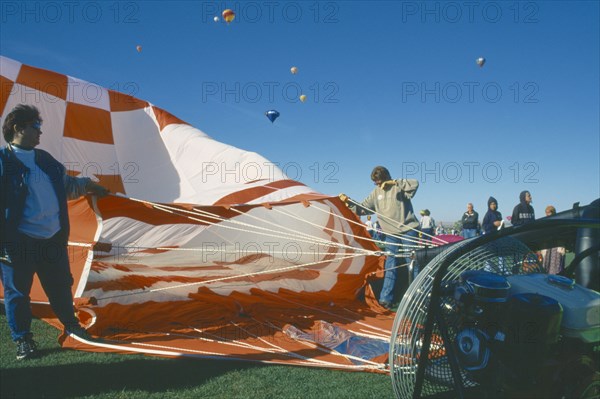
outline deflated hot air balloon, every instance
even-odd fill
[[[142,51],[142,47],[141,45],[137,45],[136,48],[137,52],[141,52]]]
[[[307,96],[303,94],[299,96],[299,98],[301,102],[305,102],[307,98]]]
[[[274,110],[270,110],[265,112],[266,117],[273,123],[280,115],[280,114],[278,111]]]
[[[483,67],[484,63],[485,65],[486,59],[482,57],[479,57],[476,61],[476,62],[479,67]]]
[[[387,373],[387,357],[393,320],[375,300],[371,305],[357,295],[367,289],[366,281],[378,270],[380,253],[365,229],[354,227],[361,222],[339,198],[322,194],[288,176],[292,162],[282,168],[253,151],[246,151],[218,141],[150,102],[94,85],[108,101],[102,102],[83,96],[77,99],[44,95],[49,85],[59,87],[71,77],[0,56],[0,81],[2,85],[0,120],[4,120],[14,104],[25,102],[40,108],[45,123],[58,129],[43,142],[47,148],[59,148],[62,161],[72,166],[77,174],[92,176],[85,164],[112,165],[116,160],[141,164],[136,179],[127,179],[125,168],[100,171],[96,176],[116,193],[97,200],[87,196],[68,203],[71,228],[69,251],[77,316],[87,332],[99,340],[90,340],[63,335],[59,342],[65,347],[101,352],[141,353],[179,359],[196,358],[235,360]],[[61,325],[50,310],[47,297],[36,281],[30,295],[33,314],[56,326]],[[89,126],[102,126],[101,136],[88,134],[88,129],[72,129],[83,120]],[[257,148],[276,137],[257,137]],[[271,121],[280,113],[272,109],[267,115]],[[182,86],[182,90],[193,96],[193,87]],[[5,289],[0,283],[0,300],[5,299]],[[45,82],[45,86],[30,84],[34,81]],[[161,181],[161,190],[156,190],[156,181]],[[93,84],[77,79],[86,87]],[[136,146],[126,145],[134,138]]]
[[[297,74],[298,70],[298,68],[294,66],[290,68],[291,73],[293,74]]]
[[[234,11],[230,9],[227,9],[222,12],[222,16],[224,20],[228,23],[232,22],[234,20],[235,16],[235,15]]]

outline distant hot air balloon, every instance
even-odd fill
[[[142,51],[142,47],[141,45],[137,45],[136,48],[137,52],[141,52]]]
[[[298,70],[298,68],[294,66],[290,68],[291,73],[293,74],[297,74]]]
[[[265,112],[266,117],[273,123],[280,115],[280,114],[278,111],[274,110],[270,110]]]
[[[485,58],[481,57],[479,57],[476,61],[476,62],[479,67],[483,67],[483,65],[484,65],[486,61]]]
[[[229,23],[234,20],[235,16],[235,15],[234,11],[230,9],[227,9],[222,12],[222,16],[224,20],[228,23]]]
[[[299,96],[299,98],[301,102],[305,102],[307,98],[307,96],[303,94]]]
[[[214,22],[219,22],[219,18],[220,17],[216,16],[213,18]]]

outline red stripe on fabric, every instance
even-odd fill
[[[224,261],[219,261],[215,262],[216,264],[221,265],[244,265],[253,263],[261,259],[266,258],[272,258],[270,255],[262,253],[253,253],[255,254],[250,254],[239,258],[238,260],[228,262]]]
[[[14,82],[8,79],[3,76],[0,76],[0,115],[4,115],[4,110],[11,92],[14,86]]]
[[[193,278],[173,275],[156,277],[152,276],[144,276],[133,274],[126,275],[116,280],[106,280],[102,281],[88,282],[86,286],[86,290],[96,289],[100,289],[103,291],[127,291],[147,288],[157,283],[167,283],[172,282],[177,284],[190,284],[197,283],[200,285],[204,281],[212,280],[212,277],[200,278]]]
[[[16,83],[21,84],[39,91],[47,93],[63,100],[67,100],[68,84],[68,79],[65,75],[50,71],[33,67],[26,65],[22,65],[17,79]]]
[[[296,186],[305,186],[304,184],[294,180],[279,180],[267,184],[264,186],[268,187],[280,189],[285,188]]]
[[[285,204],[296,203],[304,201],[317,201],[332,198],[328,195],[321,194],[317,193],[302,193],[304,194],[299,194],[288,198],[284,200],[271,203],[272,204]]]
[[[114,144],[110,112],[105,110],[75,103],[69,102],[67,104],[63,137],[69,137],[85,141],[107,144]]]
[[[232,276],[230,275],[215,275],[203,277],[190,277],[171,275],[154,276],[135,274],[127,274],[117,279],[100,281],[88,282],[85,290],[100,289],[105,292],[110,291],[134,291],[151,287],[158,283],[171,283],[175,286],[183,284],[190,284],[191,287],[196,284],[199,286],[204,286],[210,289],[211,281],[223,278],[226,280],[218,282],[220,286],[230,284],[239,284],[241,281],[249,284],[257,284],[262,282],[289,279],[303,281],[308,281],[318,279],[321,273],[316,270],[288,270],[290,271],[276,272],[265,274]],[[119,265],[113,265],[112,269],[120,270]],[[162,293],[167,293],[168,289],[164,284],[161,288],[167,288]],[[180,296],[179,293],[174,296]],[[202,284],[206,281],[206,285]]]
[[[158,107],[152,106],[153,111],[158,122],[160,131],[162,131],[167,126],[171,124],[184,124],[189,125],[188,123],[180,119],[168,112]]]
[[[243,190],[233,193],[223,197],[214,203],[214,205],[230,205],[243,204],[251,201],[254,199],[259,198],[277,190],[275,189],[262,186]]]
[[[110,110],[114,112],[129,111],[143,109],[149,105],[149,103],[126,94],[111,90],[108,91],[110,106]]]
[[[255,187],[242,190],[226,195],[215,202],[214,205],[229,205],[244,204],[281,189],[296,186],[304,186],[304,184],[293,180],[281,180],[279,181],[271,182],[263,186]]]
[[[104,220],[117,217],[125,217],[137,220],[144,223],[157,226],[160,225],[182,223],[204,225],[219,223],[221,221],[210,217],[187,212],[195,210],[208,212],[222,218],[229,219],[239,215],[238,212],[231,211],[219,206],[197,207],[181,204],[155,204],[159,206],[163,205],[169,207],[169,211],[153,208],[150,203],[146,204],[131,200],[126,198],[115,196],[110,196],[99,199],[98,206]],[[251,210],[250,206],[237,209],[243,213]]]
[[[252,184],[256,183],[260,181],[264,181],[269,179],[258,179],[256,180],[248,181],[243,184]]]

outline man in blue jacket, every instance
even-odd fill
[[[30,302],[30,295],[34,274],[37,274],[54,312],[68,333],[87,338],[87,334],[75,317],[71,289],[73,283],[67,251],[69,228],[67,199],[74,199],[89,193],[100,196],[108,195],[108,189],[94,183],[88,178],[77,178],[67,175],[65,167],[47,152],[35,148],[40,142],[42,119],[38,109],[34,106],[19,104],[6,117],[2,129],[7,145],[0,149],[0,271],[4,292],[5,310],[12,338],[17,343],[17,360],[36,356],[37,348],[30,329],[32,317]]]

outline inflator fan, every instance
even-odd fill
[[[499,234],[459,242],[441,249],[425,266],[408,289],[398,309],[392,332],[389,362],[394,391],[397,398],[432,397],[593,397],[600,389],[600,382],[597,363],[600,339],[600,293],[575,283],[568,277],[546,274],[535,252],[521,240],[510,234]]]

